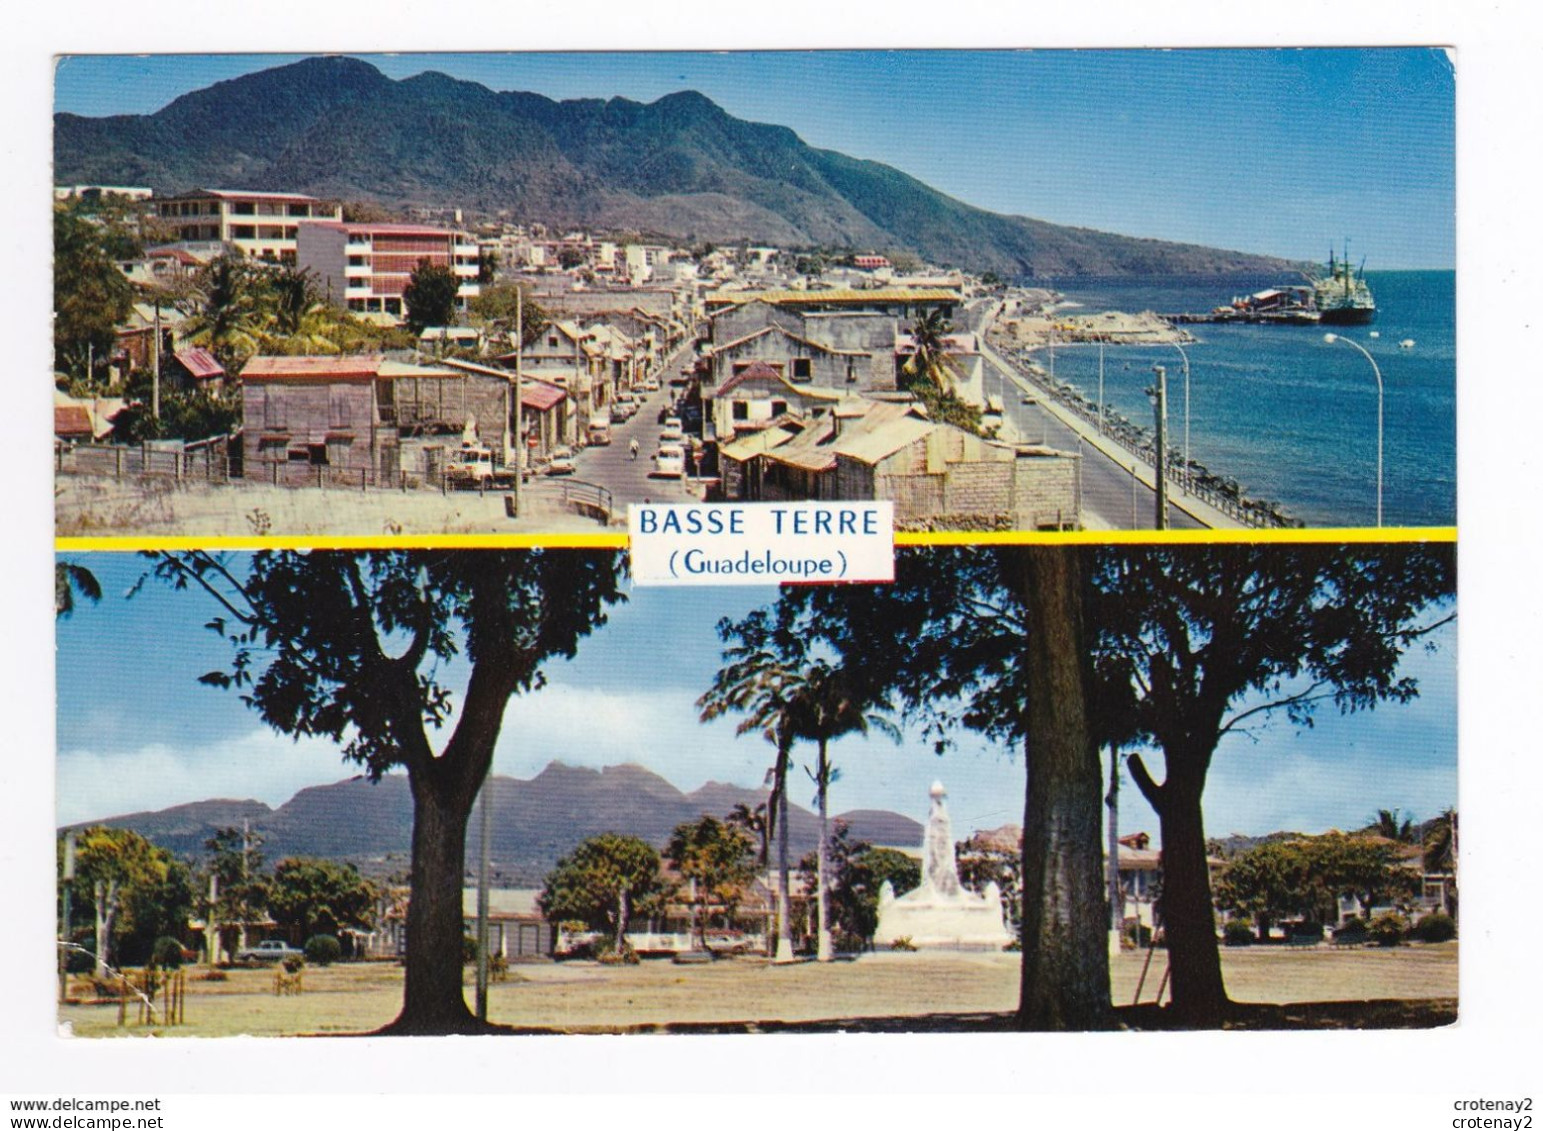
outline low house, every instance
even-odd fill
[[[556,932],[554,925],[548,922],[537,906],[540,889],[511,889],[491,888],[488,893],[489,953],[506,959],[517,958],[549,957],[555,952]],[[478,910],[477,889],[465,888],[462,893],[464,933],[474,939],[477,935]]]
[[[245,474],[248,479],[270,478],[275,484],[297,480],[294,469],[315,468],[397,470],[397,436],[394,422],[382,410],[388,398],[378,376],[385,359],[380,354],[348,357],[253,357],[241,373]]]
[[[447,451],[472,434],[506,464],[513,457],[513,376],[507,371],[457,360],[430,367],[389,361],[380,354],[349,357],[257,357],[248,362],[241,376],[246,477],[275,483],[312,484],[373,482],[395,484],[404,473],[434,480],[444,466]]]
[[[893,501],[897,526],[906,529],[968,530],[1072,528],[1080,523],[1079,455],[1043,447],[1003,444],[931,419],[913,402],[845,398],[821,414],[799,420],[790,413],[775,420],[767,438],[752,444],[736,441],[719,449],[723,493],[729,498],[775,501],[808,499]]]
[[[704,417],[712,422],[711,437],[721,443],[731,442],[738,435],[763,428],[776,418],[790,412],[801,418],[816,415],[822,408],[828,409],[840,400],[840,394],[827,389],[798,385],[788,379],[779,367],[769,362],[757,360],[740,365],[727,380],[705,397]]]
[[[174,352],[162,370],[162,378],[171,387],[186,391],[217,392],[225,386],[226,370],[210,351],[202,347],[191,346]]]

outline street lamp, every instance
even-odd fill
[[[1156,464],[1155,486],[1156,498],[1155,530],[1167,530],[1169,526],[1166,475],[1167,452],[1166,425],[1167,409],[1166,368],[1159,365],[1152,368],[1157,379],[1154,386],[1146,390],[1155,414]]]
[[[1187,492],[1191,471],[1190,458],[1190,364],[1186,351],[1176,342],[1168,343],[1179,352],[1183,360],[1184,372],[1184,464],[1183,481]]]
[[[1383,384],[1380,369],[1371,354],[1357,342],[1331,332],[1324,335],[1325,342],[1329,343],[1342,342],[1360,352],[1372,366],[1377,386],[1378,397],[1377,420],[1377,468],[1376,491],[1376,525],[1380,528],[1383,524],[1383,423],[1384,419]]]

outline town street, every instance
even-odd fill
[[[545,477],[534,489],[539,493],[558,492],[564,479],[597,485],[611,492],[613,513],[620,517],[628,504],[646,502],[684,502],[701,496],[688,478],[655,478],[653,474],[662,425],[659,421],[660,409],[673,403],[680,390],[669,385],[670,378],[679,376],[681,367],[691,362],[692,342],[688,341],[669,356],[656,374],[662,386],[659,391],[646,394],[636,389],[633,394],[642,398],[640,410],[626,422],[612,422],[612,444],[588,447],[576,453],[574,460],[576,470],[572,477]],[[632,439],[637,439],[638,450],[636,460],[631,457],[629,446]]]

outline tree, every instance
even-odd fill
[[[75,861],[75,889],[90,902],[95,922],[95,973],[98,978],[107,978],[114,953],[114,928],[132,893],[167,881],[171,863],[170,855],[133,830],[95,826],[78,833]]]
[[[674,829],[665,849],[665,855],[674,869],[690,883],[693,931],[705,950],[708,917],[714,907],[719,909],[727,925],[732,920],[748,886],[755,878],[754,856],[756,847],[749,832],[737,824],[705,815],[694,821],[682,823]]]
[[[1423,864],[1426,871],[1432,873],[1451,874],[1455,878],[1457,866],[1458,819],[1456,809],[1448,808],[1435,819],[1427,830],[1424,840]]]
[[[238,372],[249,358],[261,349],[264,327],[264,280],[239,252],[227,252],[209,263],[195,276],[192,310],[184,331],[190,342],[207,347],[230,374]]]
[[[496,332],[511,336],[517,315],[521,326],[521,344],[527,346],[534,342],[549,322],[548,316],[532,298],[528,290],[517,283],[496,283],[482,287],[479,294],[469,301],[471,313],[484,320]]]
[[[1015,851],[1006,850],[993,844],[978,833],[956,847],[956,864],[960,880],[964,885],[977,892],[983,891],[988,884],[995,883],[1001,892],[1012,932],[1016,936],[1021,935],[1022,908],[1021,843]]]
[[[237,925],[239,933],[238,950],[248,946],[247,924],[259,921],[267,915],[270,891],[267,878],[263,873],[262,836],[232,827],[220,828],[204,844],[211,855],[205,870],[204,896],[205,912],[212,923]],[[214,880],[215,898],[212,908],[208,904],[207,892],[209,878]],[[211,953],[211,962],[218,956],[217,943]]]
[[[920,863],[902,852],[850,840],[848,827],[839,821],[828,848],[833,928],[848,948],[870,947],[877,928],[879,895],[884,882],[889,882],[895,895],[903,895],[920,884]],[[817,879],[817,857],[811,853],[800,862],[800,870],[806,887],[812,887]]]
[[[795,633],[773,625],[765,610],[757,610],[741,622],[721,621],[718,626],[719,637],[729,645],[723,652],[724,665],[718,672],[713,686],[696,701],[704,724],[731,712],[744,715],[735,732],[740,735],[759,731],[776,752],[770,775],[772,788],[767,814],[768,834],[778,838],[777,939],[774,962],[792,962],[789,885],[787,775],[795,733],[793,698],[801,687],[797,663],[788,663],[785,657],[798,655],[802,643]]]
[[[1414,819],[1406,817],[1400,824],[1400,810],[1396,808],[1391,810],[1379,809],[1368,830],[1378,836],[1400,843],[1414,843]]]
[[[1392,845],[1382,837],[1332,835],[1262,844],[1241,854],[1229,863],[1218,883],[1216,898],[1218,907],[1248,914],[1254,920],[1260,942],[1268,942],[1270,926],[1296,915],[1313,924],[1333,923],[1337,917],[1340,897],[1354,896],[1366,910],[1388,897],[1409,894],[1407,873],[1399,868]]]
[[[75,609],[77,596],[96,604],[101,598],[100,584],[93,573],[86,567],[64,560],[55,560],[55,575],[56,619],[68,618]]]
[[[537,903],[548,921],[581,920],[593,930],[609,930],[615,953],[627,953],[626,931],[634,911],[658,909],[667,890],[660,875],[660,857],[656,850],[640,838],[607,832],[584,840],[572,853],[560,859],[546,879]]]
[[[1204,549],[1109,548],[1096,555],[1091,605],[1100,717],[1110,742],[1147,741],[1162,751],[1166,780],[1155,782],[1138,753],[1128,759],[1132,777],[1160,818],[1164,861],[1163,916],[1172,974],[1173,1009],[1193,1025],[1217,1025],[1230,1005],[1223,983],[1205,850],[1201,800],[1208,768],[1223,737],[1279,714],[1305,727],[1324,703],[1345,713],[1413,699],[1418,689],[1414,679],[1398,674],[1403,651],[1455,616],[1445,607],[1454,590],[1455,561],[1452,546],[1408,544],[1375,547],[1214,545]]]
[[[336,935],[346,928],[368,928],[372,926],[378,893],[372,884],[362,878],[354,866],[314,858],[287,858],[276,866],[267,891],[269,912],[292,942],[302,942],[317,934]]]
[[[982,408],[961,398],[956,391],[957,377],[953,362],[948,357],[945,342],[947,335],[952,332],[952,324],[940,309],[920,314],[914,321],[912,333],[915,349],[912,355],[900,368],[901,385],[921,401],[931,419],[976,433],[980,432],[982,424]]]
[[[941,754],[960,725],[1007,743],[1022,744],[1027,764],[1023,853],[1023,961],[1018,1020],[1027,1029],[1091,1029],[1108,1024],[1107,914],[1102,878],[1100,762],[1088,716],[1088,650],[1083,639],[1082,586],[1083,554],[1074,550],[1022,547],[900,553],[893,585],[786,588],[776,608],[776,631],[797,638],[822,638],[838,651],[852,675],[868,681],[862,695],[874,702],[889,694],[915,719],[933,731]]]
[[[133,309],[133,288],[107,249],[107,235],[102,227],[71,207],[60,205],[54,208],[53,308],[54,312],[54,368],[95,386],[95,370],[106,363],[116,346],[116,329],[128,319]]]
[[[829,760],[829,743],[848,734],[867,734],[872,730],[885,734],[898,745],[902,734],[890,719],[872,710],[857,691],[855,682],[844,670],[816,659],[804,670],[792,704],[795,737],[817,743],[816,766],[812,776],[816,786],[816,803],[819,820],[816,887],[817,897],[817,959],[823,962],[833,961],[830,930],[827,862],[829,837],[828,792],[835,771]]]
[[[425,259],[419,261],[402,293],[407,328],[416,336],[429,326],[454,326],[456,318],[456,307],[460,283],[451,267],[434,264]]]
[[[545,661],[575,654],[580,640],[605,622],[605,608],[619,600],[620,556],[612,552],[442,550],[378,552],[265,552],[253,555],[245,569],[227,557],[199,551],[159,553],[155,573],[178,588],[201,588],[221,609],[207,624],[233,647],[230,666],[200,677],[208,685],[241,689],[244,701],[280,734],[324,736],[342,745],[345,757],[362,765],[374,781],[394,767],[405,768],[413,800],[412,858],[403,1007],[387,1034],[471,1032],[479,1028],[463,998],[460,963],[466,827],[472,805],[486,775],[510,698],[543,686]],[[430,735],[451,728],[438,750]],[[449,725],[459,697],[459,719]]]

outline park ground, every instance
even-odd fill
[[[575,1032],[766,1031],[781,1029],[861,1029],[902,1032],[1008,1028],[1017,999],[1020,962],[1017,953],[879,953],[826,965],[807,962],[777,968],[756,957],[678,966],[662,959],[620,967],[584,962],[512,965],[506,979],[489,987],[489,1021],[521,1031]],[[1234,1001],[1255,1006],[1251,1024],[1257,1027],[1411,1027],[1450,1022],[1457,997],[1458,963],[1456,942],[1389,949],[1240,948],[1223,951],[1227,987]],[[60,1010],[61,1026],[76,1037],[125,1036],[335,1035],[368,1032],[393,1020],[400,1006],[402,970],[391,962],[306,969],[301,996],[275,996],[273,970],[235,969],[222,981],[203,981],[197,968],[187,970],[184,1024],[167,1028],[138,1024],[132,1005],[120,1029],[117,1005],[69,1005]],[[1146,954],[1127,951],[1112,960],[1112,998],[1116,1006],[1130,1006],[1142,977]],[[1164,970],[1164,952],[1156,951],[1140,999],[1152,1003]],[[1275,1009],[1265,1007],[1309,1003],[1394,1003]],[[1141,1011],[1124,1010],[1121,1022],[1148,1028]]]

